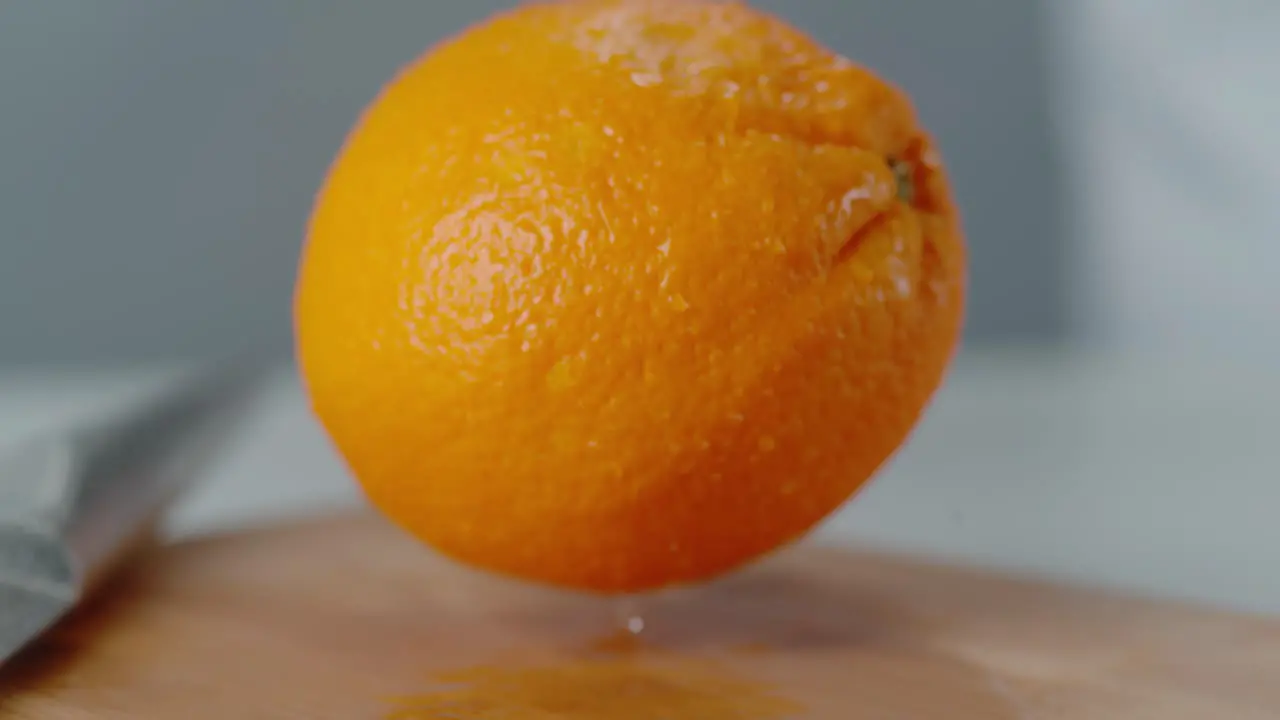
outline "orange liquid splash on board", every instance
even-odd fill
[[[402,701],[402,707],[387,716],[389,720],[601,720],[654,720],[780,720],[794,716],[801,709],[796,704],[774,695],[760,685],[725,674],[708,663],[688,661],[648,662],[632,657],[611,657],[544,666],[475,668],[441,675],[436,679],[449,685],[437,691]]]
[[[646,622],[634,600],[628,599],[615,605],[616,630],[588,644],[584,658],[565,663],[516,667],[478,667],[436,675],[440,689],[400,701],[401,707],[387,716],[388,720],[538,720],[554,718],[561,720],[653,720],[781,720],[794,716],[801,707],[776,695],[761,684],[732,675],[712,663],[650,652],[642,637]]]
[[[646,623],[635,601],[626,600],[614,606],[615,631],[588,644],[584,659],[547,665],[473,667],[435,676],[443,688],[398,702],[399,707],[387,720],[517,720],[548,719],[571,720],[653,720],[656,716],[669,720],[781,720],[795,715],[800,707],[771,693],[762,685],[730,674],[708,661],[696,661],[649,653],[641,637]]]

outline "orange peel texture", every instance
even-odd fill
[[[354,126],[317,196],[296,286],[296,354],[314,412],[372,503],[394,522],[446,556],[508,576],[603,593],[633,592],[714,578],[801,536],[853,495],[904,441],[946,373],[962,327],[966,259],[961,227],[939,157],[904,93],[776,18],[738,3],[665,0],[580,1],[526,4],[473,27],[430,50],[391,81]]]

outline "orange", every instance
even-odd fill
[[[710,579],[798,538],[847,500],[904,441],[944,376],[963,324],[965,260],[961,228],[940,159],[904,93],[773,17],[738,3],[664,0],[584,0],[524,5],[479,24],[424,54],[389,83],[352,129],[317,197],[297,282],[295,306],[297,357],[314,413],[372,503],[399,526],[455,560],[509,576],[602,593],[632,592]]]

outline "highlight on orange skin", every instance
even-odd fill
[[[481,23],[428,51],[391,81],[352,130],[317,196],[294,297],[297,356],[314,413],[376,508],[422,541],[459,561],[514,577],[601,593],[634,592],[710,579],[800,537],[852,496],[906,439],[944,376],[958,341],[964,312],[966,252],[942,162],[904,93],[779,20],[738,3],[698,0],[579,0],[526,4]]]

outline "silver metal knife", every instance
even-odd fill
[[[149,539],[158,519],[175,498],[198,481],[252,401],[269,365],[238,363],[188,375],[153,392],[142,400],[67,430],[36,438],[0,453],[0,665],[48,629],[95,590],[142,543]]]

